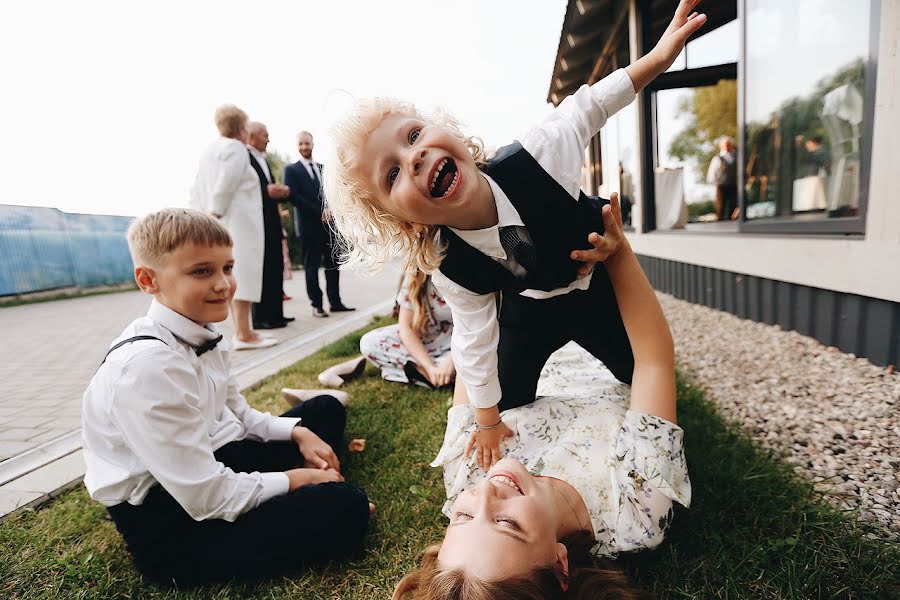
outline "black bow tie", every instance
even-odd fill
[[[215,339],[209,340],[204,343],[200,345],[195,347],[195,351],[198,357],[209,351],[214,349],[217,345],[223,338],[223,334],[219,334]]]

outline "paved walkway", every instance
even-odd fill
[[[110,343],[129,322],[145,313],[149,304],[148,297],[137,291],[132,291],[26,305],[0,309],[0,380],[3,392],[0,396],[0,517],[18,506],[32,504],[51,487],[38,470],[49,462],[56,461],[57,473],[52,477],[60,483],[77,482],[84,469],[80,454],[80,410],[83,391],[103,357]],[[313,318],[306,296],[303,272],[295,272],[293,279],[285,282],[285,291],[294,298],[285,304],[285,315],[297,317],[287,328],[270,331],[282,341],[272,348],[234,353],[233,368],[242,386],[246,387],[311,353],[323,345],[369,322],[373,314],[388,312],[400,275],[387,268],[381,276],[366,279],[352,273],[342,273],[341,286],[345,304],[359,308],[356,312],[335,314],[325,319]],[[219,326],[227,337],[231,332],[231,324],[227,321]]]

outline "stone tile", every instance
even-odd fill
[[[47,428],[41,426],[52,424],[55,418],[49,415],[45,415],[43,416],[16,416],[11,419],[5,424],[8,427],[0,427],[1,428],[5,429],[9,427],[26,428],[33,428],[42,430]]]
[[[79,450],[47,465],[12,481],[4,485],[1,489],[12,492],[45,494],[51,496],[66,485],[79,480],[84,476],[85,468],[83,451]]]
[[[32,428],[13,427],[9,428],[0,429],[0,441],[16,441],[23,442],[36,435],[36,430]]]
[[[0,441],[0,460],[4,460],[27,450],[34,446],[32,444],[25,442]]]
[[[43,429],[34,437],[28,439],[27,442],[32,444],[39,445],[57,438],[71,431],[57,428],[52,429]]]
[[[5,485],[0,488],[0,518],[20,508],[35,505],[48,497],[44,494],[33,492],[7,491]]]

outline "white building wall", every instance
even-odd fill
[[[658,231],[628,234],[635,252],[645,255],[820,288],[900,302],[900,56],[900,0],[882,0],[876,87],[874,129],[865,235],[863,239],[850,239],[845,236],[808,236],[793,234],[708,233],[701,231]],[[635,227],[640,232],[639,218],[636,214]]]

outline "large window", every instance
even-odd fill
[[[870,60],[875,4],[869,0],[791,0],[745,0],[743,144],[743,192],[745,225],[774,224],[796,228],[798,223],[811,223],[803,230],[861,232],[865,200],[865,182],[874,85]],[[833,221],[827,228],[820,224]]]

